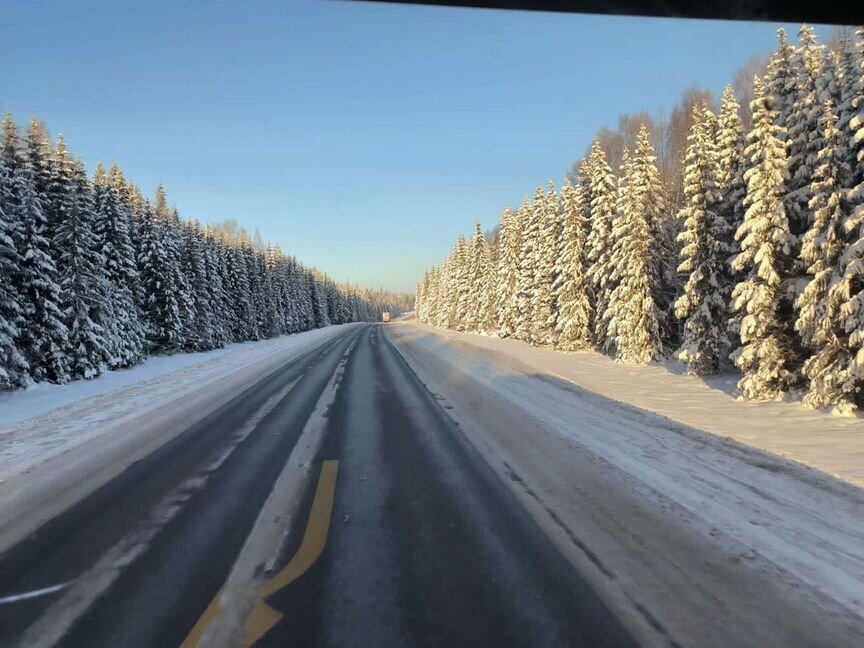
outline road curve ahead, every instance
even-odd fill
[[[378,325],[354,327],[277,370],[0,556],[0,636],[2,645],[79,647],[304,646],[390,647],[630,646],[633,639],[524,511],[398,354]]]

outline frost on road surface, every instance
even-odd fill
[[[786,454],[860,484],[863,470],[861,420],[832,417],[786,403],[755,405],[739,402],[718,386],[671,373],[662,366],[635,369],[617,365],[594,353],[563,354],[511,341],[444,331],[410,321],[387,327],[399,350],[473,442],[547,530],[596,579],[621,614],[641,617],[648,637],[654,632],[660,646],[672,638],[683,645],[717,645],[796,646],[818,637],[818,645],[847,645],[864,630],[864,496],[857,486],[727,437]]]

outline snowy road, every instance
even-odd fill
[[[110,390],[22,422],[8,433],[0,502],[0,645],[85,647],[374,646],[627,646],[773,647],[858,645],[864,630],[864,499],[860,488],[763,452],[604,397],[518,361],[501,345],[478,346],[466,338],[403,322],[335,327],[266,342]]]
[[[282,366],[138,460],[0,556],[0,633],[5,646],[217,646],[221,645],[480,646],[624,646],[636,643],[620,621],[463,435],[443,407],[419,381],[380,326],[350,327]]]

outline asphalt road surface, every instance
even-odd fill
[[[258,646],[440,646],[450,648],[476,646],[630,646],[635,641],[517,502],[399,355],[379,324],[353,328],[275,371],[53,520],[0,557],[0,645],[81,647]]]

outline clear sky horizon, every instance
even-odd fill
[[[22,125],[35,113],[55,135],[62,131],[73,153],[83,158],[91,172],[97,161],[116,162],[149,196],[160,181],[182,216],[212,223],[230,218],[338,280],[410,292],[426,267],[439,262],[460,233],[469,233],[478,218],[486,229],[496,224],[502,210],[552,179],[559,183],[602,125],[614,126],[622,113],[669,111],[686,88],[696,85],[719,92],[751,55],[771,52],[779,24],[632,18],[307,0],[227,2],[69,2],[34,0],[6,4],[0,30],[0,110],[10,110]]]

